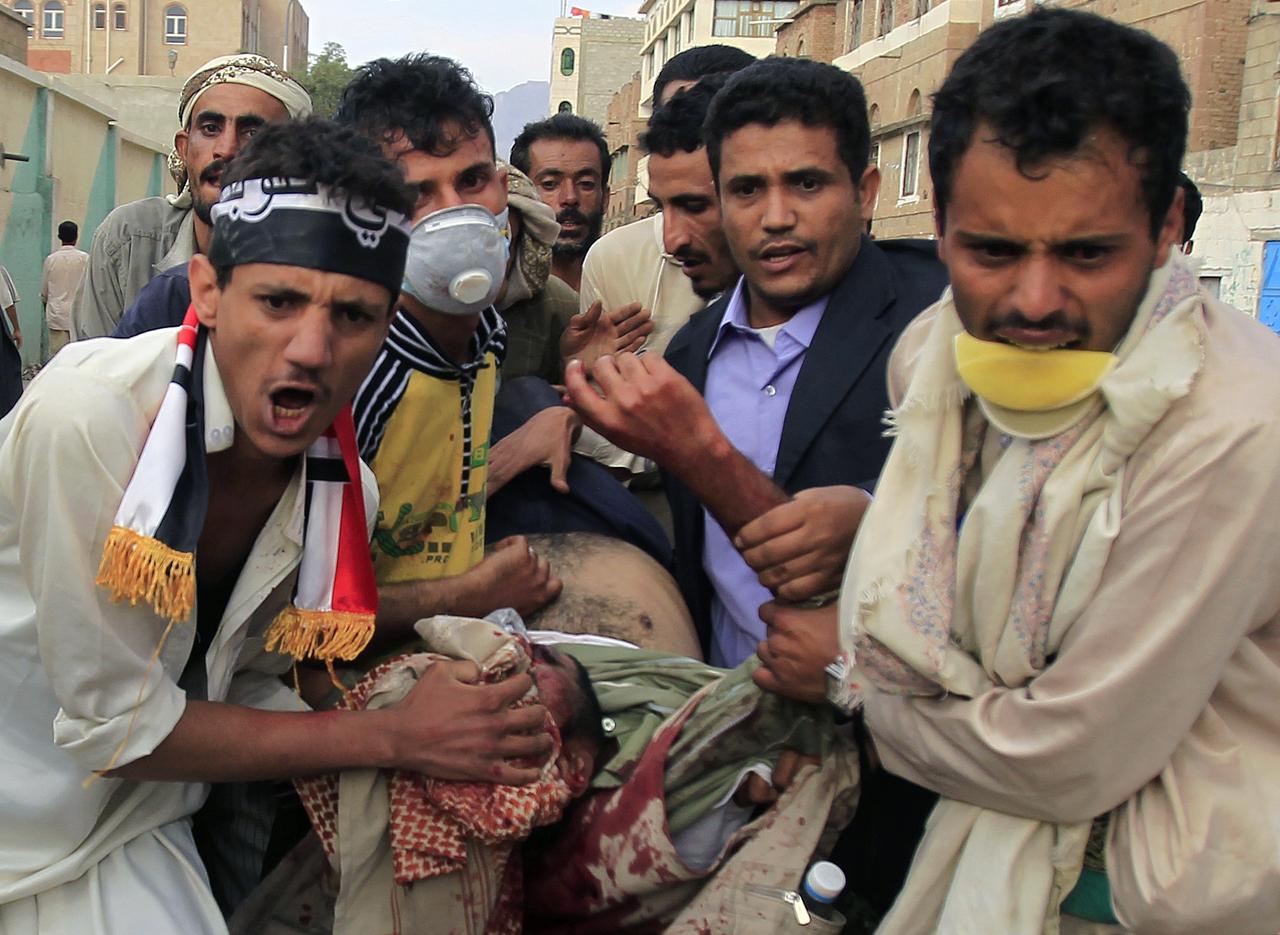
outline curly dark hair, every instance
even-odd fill
[[[718,74],[703,78],[696,85],[679,91],[666,105],[655,108],[648,122],[647,130],[639,137],[639,144],[645,152],[670,158],[678,151],[692,152],[704,146],[703,128],[712,99],[727,83],[729,74]]]
[[[560,140],[583,141],[594,143],[599,150],[601,167],[601,180],[608,182],[612,161],[604,134],[595,122],[576,115],[561,113],[541,121],[526,124],[518,137],[514,140],[509,159],[510,164],[529,176],[531,168],[529,150],[533,143],[543,140]]]
[[[828,127],[835,131],[838,152],[856,185],[869,164],[870,132],[865,94],[858,78],[834,66],[812,60],[771,56],[732,75],[710,106],[704,129],[712,171],[718,186],[722,142],[726,136],[750,124],[761,124],[772,127],[784,120],[795,120],[808,127]]]
[[[450,155],[461,140],[485,133],[496,158],[492,124],[493,98],[479,89],[469,70],[452,59],[425,53],[415,53],[394,60],[382,58],[361,65],[343,92],[335,119],[380,142],[393,142],[403,135],[418,149],[437,157]]]
[[[312,116],[304,119],[265,123],[233,160],[229,161],[222,178],[223,185],[247,179],[288,177],[316,182],[367,200],[376,206],[411,216],[416,195],[406,184],[398,167],[386,158],[374,141],[350,128],[324,118]],[[216,269],[218,285],[225,288],[231,273],[230,267],[220,267]]]
[[[222,179],[223,184],[254,178],[285,177],[314,181],[365,199],[378,206],[411,216],[416,196],[406,184],[398,167],[384,157],[376,143],[353,129],[321,117],[309,117],[299,120],[272,122],[262,126],[235,159],[229,162]]]
[[[1129,144],[1131,162],[1140,168],[1144,199],[1156,237],[1178,187],[1187,134],[1191,97],[1173,51],[1148,33],[1089,13],[1059,9],[1039,9],[1025,16],[1013,17],[990,27],[959,58],[933,101],[929,153],[939,223],[943,224],[957,165],[972,143],[979,124],[992,127],[995,141],[1012,151],[1020,173],[1032,179],[1047,158],[1076,154],[1096,128],[1109,127]]]
[[[667,85],[673,81],[699,81],[712,75],[729,75],[757,62],[756,57],[736,47],[720,44],[693,47],[677,54],[666,62],[655,79],[653,89],[653,104],[657,106]]]

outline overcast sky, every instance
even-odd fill
[[[301,0],[310,18],[309,49],[317,54],[326,42],[336,41],[345,47],[349,63],[354,65],[381,56],[393,57],[413,51],[426,50],[455,58],[471,69],[481,87],[490,92],[502,91],[528,80],[549,80],[553,21],[559,14],[561,0]],[[641,0],[569,0],[565,9],[575,5],[601,13],[635,16]]]

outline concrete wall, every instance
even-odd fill
[[[9,59],[0,58],[0,141],[8,151],[28,155],[29,162],[5,162],[0,170],[0,259],[14,279],[21,297],[18,307],[23,333],[29,338],[22,351],[25,363],[41,360],[48,340],[31,340],[44,332],[43,312],[39,298],[42,261],[53,250],[57,224],[70,218],[81,226],[81,248],[89,249],[94,231],[113,207],[128,201],[173,190],[174,185],[162,168],[169,144],[125,128],[116,112],[72,87],[64,79],[39,73]]]
[[[28,43],[27,26],[23,19],[7,7],[0,5],[0,57],[6,57],[23,64],[26,64]]]

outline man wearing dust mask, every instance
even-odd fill
[[[417,194],[409,258],[397,312],[386,343],[354,403],[360,454],[377,475],[381,498],[372,546],[380,597],[379,639],[393,644],[410,635],[413,622],[441,611],[477,617],[504,606],[528,615],[557,597],[562,583],[522,536],[505,538],[485,557],[486,498],[526,468],[568,458],[574,417],[563,407],[542,413],[489,449],[498,373],[506,350],[506,330],[494,305],[503,290],[512,238],[507,203],[508,173],[495,162],[490,102],[463,67],[449,59],[423,54],[366,63],[346,89],[336,119],[379,142]]]

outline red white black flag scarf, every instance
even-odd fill
[[[173,626],[188,619],[195,604],[195,550],[204,522],[208,498],[203,429],[202,373],[206,335],[191,307],[178,332],[176,369],[122,500],[104,548],[96,583],[109,591],[112,600],[146,604],[169,623],[162,641]],[[297,660],[353,660],[372,638],[377,604],[377,591],[371,561],[354,427],[349,405],[305,454],[306,501],[303,553],[293,602],[275,618],[267,632],[267,649],[287,653]]]

